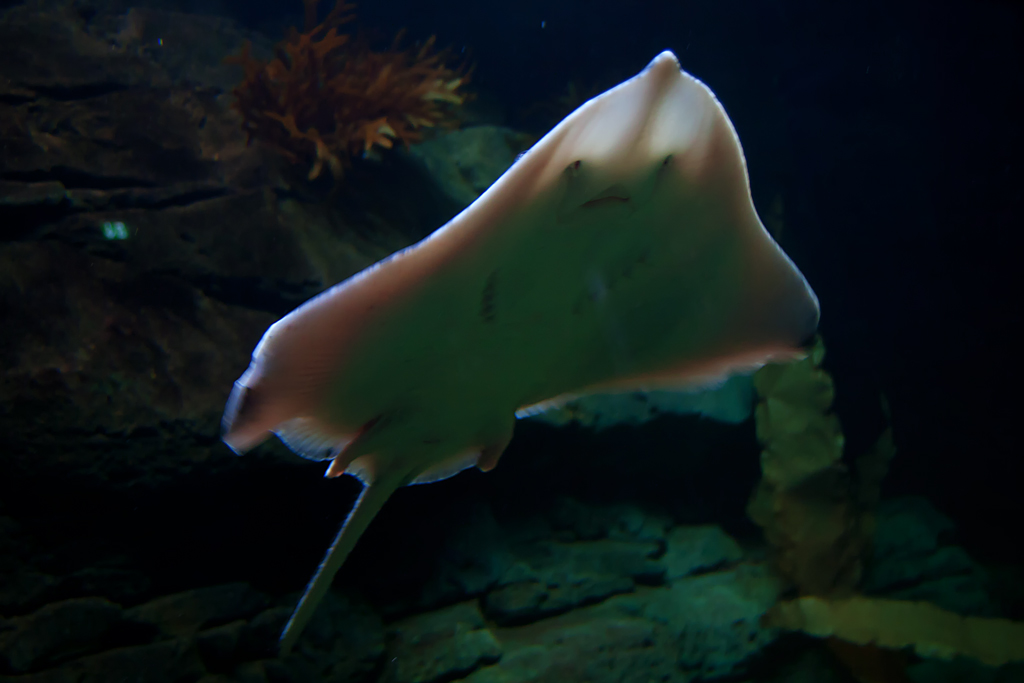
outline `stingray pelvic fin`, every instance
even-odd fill
[[[393,492],[403,483],[400,477],[386,476],[364,487],[304,593],[281,635],[279,652],[282,658],[290,654],[302,632],[329,588],[336,574],[361,536]]]
[[[381,417],[377,416],[365,423],[351,441],[347,443],[334,455],[333,459],[324,476],[328,478],[335,478],[345,473],[353,462],[362,456],[370,454],[372,447],[372,436],[374,432],[374,427],[382,424]]]
[[[477,468],[484,472],[490,471],[497,465],[498,461],[510,442],[512,437],[512,429],[510,427],[506,436],[501,440],[491,444],[483,448],[476,463]],[[515,424],[513,419],[512,424]]]

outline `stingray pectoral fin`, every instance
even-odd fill
[[[367,527],[391,495],[403,482],[404,476],[385,476],[365,486],[306,589],[290,619],[283,630],[280,641],[280,655],[284,657],[290,654],[302,632],[329,588],[338,571]]]

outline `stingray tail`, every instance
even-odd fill
[[[280,640],[280,656],[287,656],[292,650],[302,632],[329,588],[336,574],[362,534],[390,496],[398,488],[399,480],[385,477],[364,487],[351,511],[345,520],[282,633]]]

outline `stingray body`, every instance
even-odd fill
[[[423,241],[388,258],[314,298],[270,327],[254,352],[251,365],[235,385],[224,416],[224,441],[240,454],[274,433],[302,456],[331,460],[327,475],[356,474],[366,486],[282,635],[281,652],[288,653],[352,546],[391,493],[399,486],[443,478],[469,466],[491,469],[511,438],[516,414],[561,398],[592,392],[690,386],[775,359],[794,356],[818,325],[818,302],[803,277],[768,235],[753,209],[743,154],[731,123],[710,89],[680,69],[674,54],[665,51],[640,74],[581,106],[526,152],[478,200]]]

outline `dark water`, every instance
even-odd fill
[[[0,680],[159,681],[1024,681],[1024,533],[1024,473],[1018,435],[1020,243],[1024,11],[1012,2],[680,2],[362,3],[340,31],[360,36],[348,49],[385,53],[400,28],[404,50],[435,36],[452,69],[473,66],[464,102],[450,111],[462,134],[439,127],[410,148],[334,149],[341,173],[308,142],[247,141],[235,104],[244,71],[222,61],[250,40],[257,59],[268,60],[289,27],[304,25],[303,3],[229,0],[0,1]],[[756,211],[819,296],[826,371],[835,387],[834,411],[845,439],[842,460],[773,498],[780,515],[766,528],[747,507],[762,475],[755,418],[725,421],[663,408],[599,431],[584,407],[583,425],[521,419],[497,469],[396,492],[358,545],[293,656],[276,658],[276,637],[360,489],[355,479],[324,480],[323,465],[299,459],[274,439],[239,459],[220,440],[220,418],[229,393],[266,327],[308,298],[444,224],[554,124],[584,100],[634,75],[664,49],[716,93],[742,141]],[[985,659],[971,646],[929,655],[923,625],[943,616],[878,617],[865,626],[884,648],[849,642],[837,616],[833,641],[773,628],[760,617],[776,602],[802,595],[828,600],[924,601],[953,614],[1002,619],[1012,663]],[[858,459],[890,433],[896,454],[867,485]],[[904,628],[902,649],[878,635],[888,624]]]

